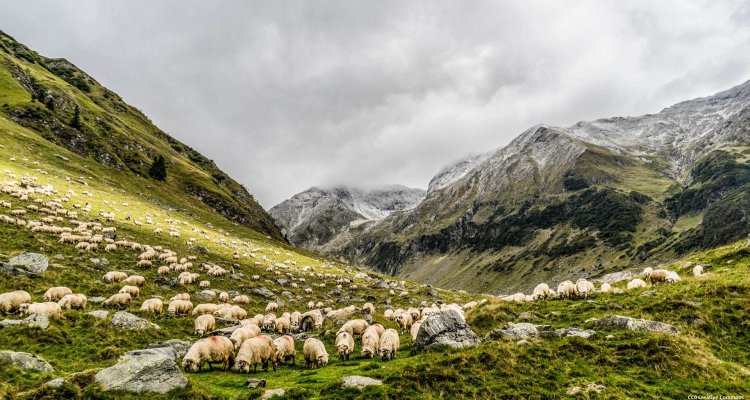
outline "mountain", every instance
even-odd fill
[[[734,241],[750,233],[749,157],[750,119],[750,81],[716,95],[682,102],[655,114],[624,118],[620,117],[581,122],[567,128],[539,125],[528,129],[502,149],[437,174],[424,200],[411,210],[389,216],[351,238],[340,254],[383,272],[440,286],[503,293],[527,288],[540,281],[559,282],[563,277],[600,275],[637,263],[657,264],[696,249],[704,249]]]
[[[245,188],[219,169],[214,162],[160,130],[139,110],[125,103],[118,95],[101,85],[90,76],[65,59],[55,59],[42,56],[0,31],[0,112],[16,124],[37,133],[47,140],[90,160],[127,174],[149,187],[169,193],[175,197],[184,196],[194,199],[233,222],[243,225],[276,239],[282,239],[281,233],[273,220]],[[165,182],[148,179],[150,165],[160,156],[166,160],[168,176]],[[151,195],[142,190],[144,196]]]
[[[283,233],[292,244],[310,250],[329,254],[335,252],[340,245],[351,239],[352,231],[357,231],[396,212],[411,209],[421,201],[425,194],[425,190],[396,185],[391,185],[373,189],[366,189],[341,186],[324,189],[324,188],[313,187],[286,200],[270,209],[270,214],[281,228]]]

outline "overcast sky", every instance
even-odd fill
[[[567,126],[581,120],[656,112],[676,102],[717,92],[750,79],[750,1],[492,1],[266,1],[12,1],[4,0],[0,14],[0,29],[48,57],[65,57],[144,112],[162,129],[206,155],[248,188],[266,209],[312,185],[397,183],[423,188],[439,169],[470,153],[485,152],[504,145],[530,125],[541,123]]]

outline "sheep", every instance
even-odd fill
[[[265,313],[269,313],[276,312],[278,308],[279,307],[277,303],[273,302],[269,302],[265,309]]]
[[[263,325],[263,321],[265,317],[263,314],[256,314],[256,315],[248,320],[248,323],[251,323],[256,325],[260,327]]]
[[[31,302],[31,297],[28,292],[21,290],[17,290],[19,291],[8,292],[0,294],[0,312],[5,313],[11,313],[17,311],[22,304]]]
[[[206,280],[204,280],[199,282],[199,287],[203,289],[209,288],[211,284],[210,281]]]
[[[238,306],[234,305],[234,306],[223,308],[216,310],[213,314],[220,317],[228,319],[241,320],[247,318],[247,312],[242,308]]]
[[[168,309],[168,313],[170,316],[185,315],[189,314],[193,310],[193,305],[191,301],[185,300],[174,300],[169,303]]]
[[[532,293],[533,300],[547,299],[553,297],[552,291],[549,286],[545,283],[539,283],[534,289]]]
[[[105,282],[112,283],[119,283],[125,280],[128,276],[125,272],[117,271],[109,271],[104,275],[103,279]]]
[[[323,343],[319,339],[313,338],[308,338],[304,343],[303,348],[303,352],[306,363],[308,369],[313,367],[317,368],[328,365],[329,356]]]
[[[348,321],[341,326],[337,333],[343,332],[347,332],[351,335],[359,335],[363,334],[365,330],[369,327],[369,323],[363,319],[357,319]]]
[[[204,304],[199,304],[195,306],[192,312],[192,315],[212,314],[218,310],[221,306],[217,304],[207,303],[202,303]]]
[[[233,303],[244,304],[248,304],[249,302],[249,297],[245,295],[237,295],[239,296],[235,296],[232,300]]]
[[[113,243],[110,243],[105,246],[105,252],[109,252],[116,251],[117,249],[117,245]]]
[[[48,289],[43,296],[44,301],[48,302],[53,301],[58,301],[63,297],[68,294],[72,294],[73,293],[71,289],[66,287],[53,287]]]
[[[269,362],[275,372],[276,368],[276,358],[275,349],[273,341],[270,337],[264,335],[260,335],[255,337],[245,340],[240,347],[235,362],[235,369],[241,373],[249,373],[251,365],[255,373],[257,371],[257,367],[260,363],[265,371],[268,369]]]
[[[609,293],[613,292],[613,288],[612,287],[609,283],[605,282],[603,282],[599,290],[601,294],[602,293]]]
[[[645,288],[646,286],[646,282],[641,279],[636,278],[627,283],[627,289],[629,290],[639,288]]]
[[[519,292],[512,295],[506,296],[502,298],[502,300],[507,301],[515,302],[519,303],[526,302],[526,295],[523,293]]]
[[[467,311],[472,309],[476,307],[479,304],[475,301],[470,301],[462,306],[462,309]]]
[[[649,276],[653,270],[654,269],[650,267],[646,267],[642,272],[642,275],[645,277],[649,277]]]
[[[239,349],[243,342],[248,339],[258,336],[261,334],[260,328],[254,324],[248,324],[236,329],[231,333],[230,338],[233,344],[235,349]]]
[[[222,369],[225,371],[231,367],[234,362],[234,352],[232,344],[228,338],[221,336],[213,336],[200,340],[192,345],[184,357],[182,363],[183,369],[187,372],[199,372],[204,364],[208,364],[210,370],[213,363],[222,363]]]
[[[157,271],[158,274],[161,275],[168,275],[170,272],[171,271],[169,267],[167,266],[160,266]]]
[[[109,297],[109,298],[102,303],[103,306],[107,306],[118,307],[123,306],[127,307],[130,302],[132,298],[129,293],[119,293]]]
[[[648,276],[652,284],[661,283],[672,283],[680,281],[681,279],[677,273],[675,272],[662,269],[658,269],[652,271]]]
[[[413,318],[411,314],[409,313],[404,312],[399,315],[395,318],[396,321],[402,329],[404,331],[409,331],[413,323]]]
[[[170,301],[179,300],[190,300],[190,295],[187,293],[181,293],[174,296],[170,299]]]
[[[119,293],[128,293],[133,297],[138,297],[139,295],[140,290],[137,286],[125,285],[120,289]]]
[[[379,347],[380,333],[378,331],[377,325],[382,326],[382,325],[377,324],[371,326],[366,329],[361,338],[362,346],[361,355],[365,358],[371,358],[375,357],[378,353]]]
[[[392,320],[395,318],[394,315],[394,310],[392,309],[386,309],[384,312],[384,318],[389,319],[387,320]]]
[[[702,276],[704,273],[704,269],[705,267],[706,266],[698,264],[700,265],[696,265],[692,270],[693,275],[696,277]]]
[[[22,314],[27,315],[37,314],[38,315],[45,315],[51,319],[64,319],[61,306],[57,303],[53,302],[45,302],[41,303],[24,303],[19,306],[19,310]]]
[[[157,314],[161,314],[163,307],[163,303],[161,299],[156,298],[152,298],[144,301],[141,306],[140,310],[150,313]]]
[[[261,326],[264,330],[270,331],[270,330],[274,329],[275,325],[276,316],[273,314],[266,314],[263,319]]]
[[[411,338],[412,336],[412,341],[415,342],[420,328],[422,323],[421,319],[418,321],[414,322],[410,330]]]
[[[289,318],[285,317],[281,317],[276,319],[275,322],[275,331],[280,334],[287,333],[289,333],[291,329],[291,322]]]
[[[351,334],[345,331],[338,331],[335,341],[335,345],[340,361],[349,360],[349,354],[354,351],[354,340]]]
[[[290,358],[293,366],[296,362],[296,351],[294,343],[294,339],[290,335],[285,335],[277,338],[273,340],[275,350],[276,360],[276,364],[286,363]]]
[[[576,286],[571,280],[567,280],[560,283],[556,291],[559,298],[570,298],[574,297],[577,293]]]
[[[365,303],[362,308],[362,312],[367,314],[372,315],[376,313],[376,310],[373,304],[368,302],[369,303]]]
[[[214,316],[210,314],[204,314],[197,317],[194,323],[194,331],[197,336],[203,336],[207,331],[211,331],[215,329],[216,322]]]
[[[396,354],[400,346],[400,343],[398,333],[395,329],[389,328],[380,336],[379,350],[382,361],[393,360],[396,356]]]
[[[225,303],[229,301],[229,294],[226,292],[220,292],[219,297],[219,301],[220,301]]]
[[[150,268],[154,265],[153,264],[151,261],[147,260],[141,260],[136,263],[136,264],[137,267],[142,268]]]
[[[313,301],[309,301],[307,304],[308,311],[309,310],[311,310],[315,308],[315,303]]]
[[[87,305],[87,298],[85,295],[78,293],[80,294],[68,294],[58,301],[59,305],[67,309],[85,309]]]
[[[137,286],[140,287],[144,285],[146,280],[143,276],[139,275],[131,275],[124,280],[123,283],[127,285]]]
[[[584,278],[579,278],[576,283],[576,291],[578,296],[581,297],[587,298],[588,294],[593,292],[595,289],[594,285],[589,281]]]

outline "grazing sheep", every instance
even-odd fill
[[[280,317],[275,320],[275,330],[276,332],[281,334],[285,333],[289,333],[291,329],[291,322],[289,318],[287,317]]]
[[[119,293],[128,293],[133,297],[138,297],[140,289],[136,286],[126,285],[120,289]]]
[[[650,267],[646,267],[642,272],[642,275],[645,277],[649,277],[649,276],[653,270],[654,269]]]
[[[119,283],[125,280],[128,276],[125,272],[117,271],[109,271],[104,275],[103,279],[105,282],[114,283]]]
[[[240,307],[235,305],[234,306],[221,308],[215,311],[213,315],[227,319],[242,320],[247,318],[247,311]]]
[[[272,314],[266,314],[263,319],[261,326],[264,330],[269,331],[273,330],[275,327],[275,322],[276,318],[275,314],[270,313]]]
[[[276,312],[278,309],[278,304],[274,302],[269,302],[265,309],[265,313],[269,313]]]
[[[87,305],[87,298],[85,295],[78,293],[80,294],[68,294],[58,301],[58,303],[62,308],[71,309],[85,309]]]
[[[384,318],[389,319],[387,320],[392,320],[395,318],[394,315],[394,310],[392,309],[386,309],[384,312]]]
[[[696,277],[702,276],[704,273],[704,265],[696,265],[692,270],[693,275]]]
[[[11,313],[17,311],[22,304],[31,302],[31,297],[28,292],[21,290],[17,290],[19,291],[8,292],[0,294],[0,312],[5,313]]]
[[[66,287],[53,287],[48,289],[43,296],[43,299],[48,302],[53,301],[58,301],[63,297],[68,294],[72,294],[73,293],[71,289]]]
[[[549,286],[545,283],[539,283],[534,289],[532,293],[533,300],[547,299],[553,297],[553,293]]]
[[[136,263],[136,264],[137,267],[142,268],[150,268],[154,265],[153,264],[151,261],[147,260],[141,260]]]
[[[253,324],[248,324],[236,329],[230,334],[230,339],[234,345],[234,349],[239,349],[243,342],[248,339],[261,335],[261,330],[257,325]]]
[[[244,304],[248,304],[249,302],[249,297],[245,295],[237,295],[239,296],[235,296],[232,300],[233,303]]]
[[[209,288],[211,284],[210,281],[204,280],[199,282],[199,287],[203,289]]]
[[[171,269],[167,266],[162,266],[158,268],[157,273],[160,275],[168,275],[171,271]]]
[[[335,341],[335,345],[340,361],[349,360],[349,354],[354,351],[354,340],[351,334],[345,331],[338,331]]]
[[[52,302],[44,302],[42,303],[24,303],[19,306],[19,310],[22,314],[27,315],[37,314],[38,315],[45,315],[51,319],[65,319],[62,313],[62,309],[58,303]]]
[[[379,350],[382,361],[393,360],[396,356],[396,354],[400,346],[398,332],[394,329],[389,328],[380,336]]]
[[[174,296],[170,299],[170,301],[179,300],[190,300],[190,296],[189,293],[181,293]]]
[[[307,304],[308,310],[316,309],[315,308],[315,303],[313,301],[309,301]]]
[[[109,297],[109,298],[102,303],[103,306],[121,307],[122,306],[127,307],[130,302],[132,298],[129,293],[119,293]]]
[[[267,371],[269,362],[272,366],[274,371],[276,370],[276,358],[275,349],[273,341],[270,337],[264,335],[260,335],[255,337],[245,340],[240,347],[235,362],[235,369],[241,373],[249,373],[251,366],[254,372],[257,372],[257,365],[262,365],[263,369]]]
[[[290,358],[293,366],[296,362],[296,351],[294,343],[294,339],[290,335],[285,335],[277,338],[273,340],[275,350],[276,360],[276,364],[286,363]]]
[[[313,338],[308,338],[304,343],[303,348],[303,352],[307,368],[327,366],[329,357],[324,345],[319,339]]]
[[[373,304],[368,302],[369,303],[365,303],[362,308],[362,312],[367,314],[372,315],[376,313],[376,310]]]
[[[581,297],[587,298],[588,294],[594,292],[595,289],[594,284],[584,278],[579,278],[576,283],[576,291],[578,296]]]
[[[184,357],[182,363],[183,369],[187,372],[199,372],[204,364],[208,364],[210,370],[213,363],[222,363],[222,369],[225,371],[231,367],[234,361],[234,350],[231,341],[225,337],[221,336],[213,336],[200,340],[192,345]]]
[[[675,272],[662,269],[658,269],[652,271],[648,276],[652,284],[663,283],[672,283],[680,281],[681,279],[677,273]]]
[[[219,297],[219,301],[220,301],[225,303],[229,301],[229,294],[226,292],[220,292]]]
[[[417,336],[422,323],[422,321],[420,320],[415,322],[414,323],[410,330],[410,332],[412,339],[413,342],[416,341]]]
[[[646,286],[646,282],[640,279],[636,278],[627,283],[627,289],[629,290],[639,288],[645,288]]]
[[[199,304],[195,306],[192,312],[192,315],[212,314],[218,310],[221,306],[217,304],[207,303],[202,303],[204,304]]]
[[[168,313],[170,316],[185,315],[189,314],[193,308],[193,304],[188,300],[174,300],[169,303],[168,309]]]
[[[210,314],[204,314],[197,317],[194,323],[194,331],[197,336],[203,336],[206,332],[214,330],[216,322],[214,316]]]
[[[371,358],[375,357],[378,353],[380,337],[377,326],[383,327],[381,325],[377,324],[371,326],[366,329],[361,338],[362,346],[361,355],[365,358]]]
[[[252,323],[260,327],[262,327],[265,316],[262,314],[256,314],[256,315],[248,320],[248,323]]]
[[[605,282],[604,284],[603,282],[599,290],[601,294],[602,293],[611,293],[613,290],[612,286],[609,283]]]
[[[123,283],[127,285],[131,285],[140,287],[144,285],[146,281],[144,277],[139,275],[131,275],[124,280]]]
[[[395,319],[404,332],[408,332],[413,324],[413,318],[411,314],[406,312],[399,314]]]
[[[144,301],[141,306],[140,310],[150,313],[157,314],[161,314],[163,307],[163,303],[161,299],[156,298],[152,298]]]
[[[302,316],[301,312],[295,311],[291,313],[289,317],[290,321],[290,326],[292,331],[297,331],[299,327]]]
[[[562,282],[558,286],[556,293],[559,298],[574,298],[577,294],[576,286],[571,280],[567,280]]]
[[[462,306],[462,309],[466,311],[470,310],[474,308],[478,305],[478,302],[476,301],[470,301]]]
[[[337,333],[343,332],[347,332],[351,335],[361,335],[369,327],[369,323],[363,319],[357,319],[348,321],[341,326]]]

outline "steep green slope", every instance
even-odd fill
[[[198,200],[230,220],[277,239],[283,239],[271,217],[259,206],[246,189],[221,171],[215,164],[194,150],[171,137],[152,124],[139,110],[123,102],[119,96],[101,85],[65,59],[52,59],[41,56],[0,31],[0,112],[13,122],[37,133],[46,139],[84,157],[125,173],[133,179],[148,177],[149,168],[156,157],[163,156],[167,162],[168,177],[166,181],[142,180],[143,186],[158,187],[159,191],[170,192]],[[171,206],[181,207],[179,203]]]

